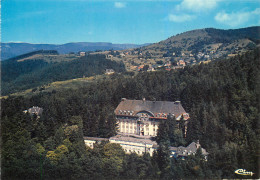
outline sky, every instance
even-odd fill
[[[109,0],[1,0],[1,42],[22,42],[33,43],[62,44],[72,42],[102,42],[142,44],[147,43],[155,43],[177,34],[191,30],[211,27],[221,29],[234,29],[260,25],[260,0],[123,0],[119,1]]]

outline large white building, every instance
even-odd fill
[[[171,114],[175,116],[177,122],[183,117],[185,121],[189,119],[189,114],[185,112],[185,111],[180,102],[180,101],[171,102],[169,101],[148,101],[144,99],[142,100],[130,100],[123,98],[119,105],[114,111],[118,122],[118,129],[119,133],[122,133],[126,135],[135,135],[152,136],[156,136],[159,125],[160,122],[166,120],[168,115]]]
[[[114,112],[115,113],[118,125],[118,135],[108,138],[84,137],[85,144],[91,148],[94,148],[94,144],[98,142],[105,141],[112,143],[120,144],[126,153],[135,153],[139,155],[146,153],[148,153],[152,156],[154,151],[158,148],[158,144],[150,138],[157,136],[157,132],[160,122],[165,121],[168,115],[170,114],[174,116],[177,122],[183,117],[183,118],[186,123],[189,118],[189,114],[185,112],[185,111],[180,102],[180,101],[171,102],[167,101],[146,101],[145,99],[141,100],[130,100],[123,98],[117,107]],[[184,158],[189,155],[195,154],[197,150],[200,146],[199,142],[193,143],[186,147],[170,147],[171,155],[176,158]],[[203,154],[207,155],[206,151],[202,147]]]

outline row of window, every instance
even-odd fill
[[[118,114],[125,115],[133,115],[134,111],[130,111],[122,110],[117,111],[120,113]]]
[[[167,114],[166,113],[159,113],[155,114],[155,117],[165,117],[163,118],[167,117]]]
[[[122,124],[129,124],[127,123],[132,124],[136,124],[136,121],[130,121],[132,120],[128,121],[129,120],[125,121],[123,120],[119,123]],[[152,123],[151,121],[151,125],[156,126],[154,125],[158,125],[158,124],[154,122]],[[150,126],[149,125],[148,121],[145,125],[148,126],[146,125]]]
[[[118,131],[126,133],[131,133],[135,134],[137,132],[136,129],[126,129],[122,128]]]
[[[132,125],[128,126],[128,125],[121,124],[120,128],[123,129],[133,129],[133,127],[136,131],[137,127],[136,125]],[[157,130],[157,127],[154,126],[153,129],[153,131]],[[149,127],[146,126],[145,130],[146,128],[146,131],[149,131]]]
[[[139,118],[125,116],[123,116],[119,118],[123,120],[126,119],[133,120],[137,120]]]

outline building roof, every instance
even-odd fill
[[[157,101],[137,100],[130,100],[123,98],[119,105],[118,106],[115,110],[115,114],[117,115],[121,115],[122,113],[120,112],[126,112],[130,111],[130,115],[132,114],[134,117],[138,112],[142,112],[144,111],[148,112],[154,117],[155,117],[157,113],[174,114],[176,118],[181,115],[186,113],[180,102],[181,101],[170,102],[172,101]]]
[[[200,142],[194,143],[196,142],[193,142],[186,147],[181,146],[177,147],[170,147],[171,152],[172,151],[175,151],[178,156],[187,156],[193,154],[194,154],[198,151],[196,150],[200,148],[198,147],[201,147],[199,143]],[[201,148],[202,152],[202,153],[204,156],[209,154],[209,152],[208,154],[204,148]]]
[[[112,69],[106,69],[106,72],[116,72]]]
[[[34,106],[30,108],[29,107],[28,112],[31,114],[41,115],[43,111],[43,109],[37,106]]]
[[[137,136],[129,136],[121,135],[118,135],[108,138],[89,137],[85,136],[84,139],[85,140],[100,141],[106,141],[110,140],[121,141],[135,143],[149,144],[154,146],[158,146],[157,145],[156,141],[152,141],[151,139],[139,136],[135,135]]]
[[[157,145],[156,141],[152,141],[152,140],[148,138],[144,138],[140,137],[140,138],[136,136],[129,136],[118,135],[114,136],[110,138],[109,139],[109,140],[122,141],[128,142],[139,143],[146,144],[150,144],[154,146],[158,146]]]
[[[88,140],[99,141],[107,141],[110,139],[106,138],[93,137],[89,137],[85,136],[84,139],[84,140]]]

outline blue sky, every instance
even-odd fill
[[[61,44],[71,42],[101,42],[124,43],[133,43],[137,44],[158,42],[176,34],[190,30],[211,27],[223,29],[234,29],[244,27],[260,25],[260,0],[123,0],[121,1],[107,0],[11,0],[2,0],[1,5],[1,42],[17,42],[40,43]]]

